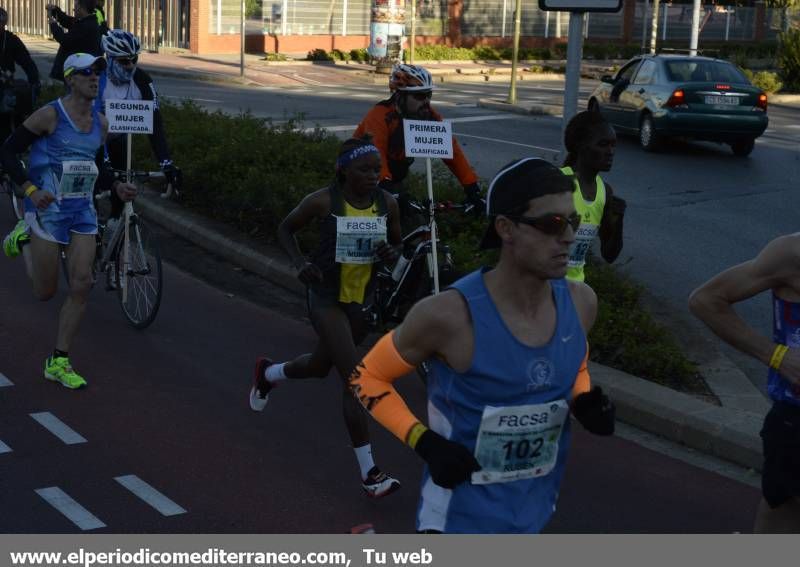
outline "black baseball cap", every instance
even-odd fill
[[[480,245],[481,249],[499,248],[502,242],[494,227],[494,218],[498,215],[512,213],[528,203],[532,199],[546,195],[573,191],[573,182],[571,177],[564,174],[559,168],[540,158],[524,158],[507,164],[494,176],[487,193],[487,208],[486,213],[489,220],[489,224]]]

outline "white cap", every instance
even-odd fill
[[[65,78],[74,72],[88,68],[89,68],[96,63],[100,62],[102,70],[106,68],[106,64],[105,59],[101,56],[96,56],[85,53],[76,53],[67,57],[64,63],[63,70],[63,74]]]

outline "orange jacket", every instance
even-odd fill
[[[374,106],[367,114],[354,132],[353,137],[360,137],[367,133],[372,136],[374,145],[380,150],[382,164],[381,181],[389,180],[400,183],[406,176],[413,159],[405,157],[404,131],[402,127],[402,118],[396,109],[393,99],[387,99]],[[443,159],[443,161],[464,187],[478,182],[478,178],[469,163],[455,137],[453,143],[453,159]],[[434,120],[443,121],[441,116],[431,107],[431,113]]]

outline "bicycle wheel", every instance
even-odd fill
[[[156,317],[162,297],[162,262],[156,236],[147,227],[140,217],[134,215],[130,220],[128,235],[129,240],[127,262],[125,256],[125,238],[120,240],[115,254],[116,280],[119,301],[124,315],[131,325],[140,330],[150,325]]]

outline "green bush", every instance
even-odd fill
[[[370,61],[370,56],[366,48],[360,48],[358,49],[353,49],[349,52],[351,60],[364,63]]]
[[[791,92],[800,92],[800,30],[794,29],[780,35],[780,45],[778,50],[777,61],[780,76],[786,89]]]
[[[423,45],[415,47],[415,59],[420,60],[471,60],[475,58],[472,50],[468,48],[457,48],[440,45]],[[404,50],[404,58],[408,58],[409,54],[409,50]]]
[[[748,69],[743,69],[743,71],[752,84],[768,93],[774,93],[780,90],[783,86],[776,73],[767,71],[754,72]]]
[[[206,110],[191,101],[184,101],[179,106],[162,100],[161,107],[172,153],[184,173],[183,203],[189,208],[235,226],[243,232],[267,241],[274,241],[276,224],[309,192],[327,185],[333,179],[333,165],[340,142],[336,136],[319,130],[304,134],[298,119],[290,119],[285,125],[277,126],[266,120],[244,113],[233,116]],[[146,136],[134,136],[134,163],[137,168],[156,168]]]
[[[264,59],[266,61],[287,61],[288,57],[280,53],[274,52],[266,53]]]
[[[330,52],[331,59],[338,61],[349,61],[351,58],[350,52],[345,52],[339,49],[335,49]]]
[[[333,57],[327,53],[324,49],[318,48],[308,52],[306,59],[313,61],[329,61],[333,60]]]
[[[480,60],[496,60],[503,59],[502,55],[499,49],[491,46],[477,46],[472,49],[473,58]]]

